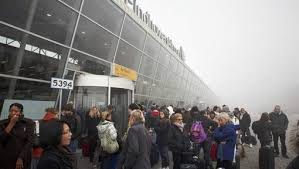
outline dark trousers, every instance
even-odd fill
[[[173,158],[173,169],[180,169],[181,162],[182,158],[182,154],[180,153],[172,152]]]
[[[215,168],[219,168],[232,169],[232,161],[227,160],[223,160],[223,161],[218,160],[217,163],[217,167]]]
[[[210,164],[210,154],[211,144],[211,140],[210,138],[206,138],[208,139],[206,140],[200,144],[196,144],[195,147],[196,153],[198,153],[199,154],[201,150],[202,148],[204,152],[204,158],[206,166],[209,166]]]
[[[285,142],[286,138],[286,134],[285,132],[282,134],[273,133],[274,146],[275,152],[275,153],[279,154],[278,140],[280,137],[281,147],[281,151],[283,155],[286,155],[287,153],[286,143]]]
[[[93,162],[95,150],[97,145],[97,136],[90,136],[88,141],[89,143],[89,154],[90,162]]]
[[[251,133],[249,128],[245,128],[247,129],[241,129],[241,138],[243,144],[246,136],[251,136]]]
[[[162,168],[170,166],[169,165],[169,159],[168,150],[168,146],[166,145],[158,145],[161,158],[162,164]]]

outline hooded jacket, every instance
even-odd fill
[[[117,138],[117,132],[115,127],[114,126],[113,122],[112,122],[105,120],[103,121],[101,121],[97,126],[98,131],[98,135],[100,139],[104,137],[102,136],[107,133],[109,136],[110,134],[110,138],[113,140],[116,140]]]
[[[0,161],[1,159],[0,165],[0,169],[15,169],[16,167],[16,162],[19,157],[23,160],[24,169],[30,168],[32,152],[32,145],[34,130],[34,123],[31,119],[23,118],[16,122],[16,123],[10,133],[7,133],[5,130],[9,123],[9,119],[7,119],[0,121]]]

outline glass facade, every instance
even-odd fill
[[[42,101],[50,105],[58,101],[58,90],[50,88],[50,77],[73,79],[79,74],[111,75],[112,64],[116,63],[134,70],[138,73],[134,94],[135,101],[147,105],[155,103],[160,104],[171,104],[185,107],[201,101],[213,103],[215,96],[178,56],[174,54],[168,46],[159,42],[158,37],[153,35],[136,22],[136,17],[131,17],[125,9],[110,0],[75,0],[71,1],[61,0],[26,0],[22,1],[12,0],[6,0],[1,3],[0,10],[0,74],[1,86],[0,107],[1,113],[7,113],[6,107],[10,100],[24,100],[33,102]],[[94,100],[84,100],[86,96],[100,97],[102,103],[108,104],[107,91],[104,89],[95,93],[91,90],[87,91],[83,88],[76,88],[80,95],[76,96],[80,103],[88,102],[87,106],[92,105]],[[63,92],[64,104],[70,97],[73,92]],[[40,111],[33,108],[32,112]]]

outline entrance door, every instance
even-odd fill
[[[111,95],[110,104],[114,106],[115,108],[112,115],[113,119],[113,121],[115,121],[116,128],[121,136],[125,133],[128,125],[128,105],[131,104],[131,91],[126,89],[112,88],[111,89]]]

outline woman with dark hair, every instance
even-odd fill
[[[77,160],[75,154],[72,153],[68,147],[69,143],[70,145],[72,133],[71,132],[70,127],[66,122],[57,120],[52,120],[47,122],[40,125],[40,143],[44,150],[39,162],[37,169],[76,169],[77,167]]]
[[[262,113],[260,120],[255,122],[252,124],[252,128],[255,134],[257,134],[259,140],[261,144],[261,147],[270,146],[272,141],[271,126],[271,124],[268,113],[264,112],[266,113]]]
[[[297,157],[292,161],[290,163],[286,169],[299,169],[299,121],[297,122],[297,126],[294,126],[294,128],[291,132],[290,142],[293,150],[294,150],[296,154],[297,152]]]
[[[31,164],[32,150],[32,146],[34,131],[34,123],[31,119],[24,118],[23,111],[23,105],[18,103],[12,103],[9,108],[9,114],[8,118],[0,121],[0,160],[1,158],[0,167],[2,169],[29,169]]]
[[[155,130],[157,134],[157,144],[159,148],[162,164],[162,169],[165,169],[169,167],[169,163],[168,148],[168,135],[170,127],[170,122],[168,112],[164,109],[159,112],[159,119],[158,124],[155,129]]]

